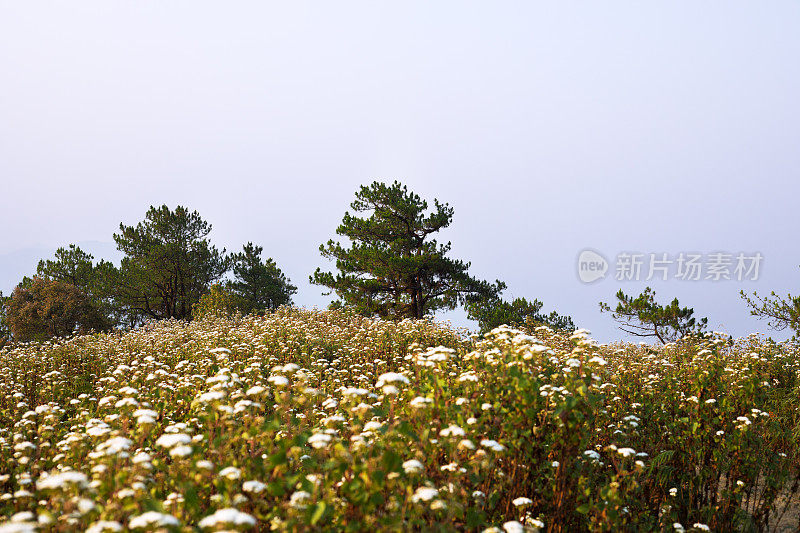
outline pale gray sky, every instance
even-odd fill
[[[619,335],[612,320],[597,311],[597,301],[610,301],[618,288],[637,293],[647,284],[606,279],[586,286],[577,279],[575,261],[579,250],[590,246],[612,259],[618,252],[762,252],[764,261],[759,282],[683,282],[674,279],[655,285],[662,300],[676,296],[710,319],[712,326],[738,335],[766,327],[748,316],[737,295],[739,289],[795,291],[800,277],[796,210],[800,161],[800,2],[759,2],[328,2],[45,2],[0,0],[0,289],[6,292],[57,246],[77,241],[112,259],[111,235],[121,222],[135,224],[151,204],[187,205],[213,223],[212,241],[231,250],[250,240],[262,245],[300,288],[296,301],[303,305],[323,305],[328,301],[306,279],[322,262],[317,246],[330,238],[360,183],[398,178],[425,198],[447,201],[456,209],[453,225],[443,238],[452,240],[454,256],[472,261],[474,275],[508,282],[507,295],[539,298],[607,341]]]

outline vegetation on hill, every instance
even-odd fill
[[[350,207],[357,213],[369,213],[367,217],[358,217],[346,212],[336,233],[350,240],[349,247],[330,240],[319,248],[323,257],[334,260],[339,273],[323,272],[319,267],[310,279],[311,283],[326,287],[339,297],[339,304],[351,307],[364,315],[395,319],[422,318],[442,309],[450,309],[478,298],[494,298],[506,285],[498,280],[494,284],[474,278],[468,272],[470,263],[448,257],[452,245],[438,243],[432,236],[451,225],[454,209],[434,199],[434,209],[428,214],[428,203],[396,180],[392,185],[376,182],[360,188]]]
[[[0,345],[10,341],[40,340],[92,330],[103,331],[138,326],[151,319],[172,319],[191,320],[196,309],[207,310],[211,301],[218,305],[223,301],[226,312],[261,313],[290,303],[296,289],[271,257],[262,261],[262,247],[247,243],[241,252],[227,255],[207,239],[213,227],[195,211],[179,206],[172,210],[165,205],[157,208],[151,206],[142,222],[130,227],[120,223],[119,233],[112,236],[124,257],[118,267],[105,260],[94,263],[94,257],[73,244],[57,249],[53,259],[41,260],[33,277],[24,277],[10,297],[0,296]],[[223,279],[231,269],[232,278]]]
[[[658,347],[596,344],[582,330],[568,336],[540,326],[533,335],[505,327],[471,339],[429,320],[382,321],[343,311],[314,312],[285,308],[265,316],[153,322],[126,333],[99,334],[0,348],[0,518],[2,531],[72,531],[161,530],[394,531],[398,530],[585,531],[765,530],[778,524],[796,502],[800,456],[797,408],[799,353],[795,344],[776,344],[753,337],[731,344],[727,338],[705,335]]]
[[[652,337],[664,344],[668,342],[673,342],[684,337],[702,335],[707,326],[708,318],[695,319],[693,308],[681,307],[677,297],[668,304],[662,306],[655,301],[655,291],[648,286],[639,296],[635,297],[627,295],[620,289],[616,295],[618,302],[616,308],[612,309],[608,304],[601,302],[600,306],[601,312],[611,312],[612,316],[620,325],[620,330],[637,337]]]

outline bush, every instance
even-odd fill
[[[5,321],[15,341],[41,341],[53,337],[106,329],[110,326],[108,320],[91,299],[76,287],[69,283],[34,277],[28,282],[17,287],[5,305]]]
[[[193,318],[200,319],[212,316],[216,316],[220,317],[231,316],[237,312],[237,297],[230,291],[221,284],[213,284],[209,291],[202,296],[192,310]]]

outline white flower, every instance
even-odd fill
[[[701,523],[694,523],[693,526],[693,528],[698,529],[702,531],[710,531],[710,527],[705,524]]]
[[[412,502],[416,503],[420,501],[429,501],[433,499],[439,495],[439,491],[437,489],[428,487],[419,487],[412,496]]]
[[[432,502],[430,506],[431,509],[434,510],[446,509],[447,506],[445,502],[441,500],[437,499]]]
[[[433,403],[432,399],[420,396],[418,396],[409,402],[409,405],[414,408],[423,408],[428,406]]]
[[[544,522],[540,520],[528,517],[526,520],[526,523],[531,526],[538,529],[543,529],[545,526]]]
[[[409,474],[418,473],[424,471],[424,465],[420,461],[415,459],[411,459],[404,462],[402,466],[405,472]]]
[[[86,475],[80,472],[72,471],[67,471],[51,475],[44,477],[40,477],[36,484],[37,490],[59,489],[63,487],[71,485],[80,487],[84,487],[88,484],[88,479]]]
[[[476,446],[475,445],[471,440],[467,439],[463,439],[459,442],[458,447],[460,449],[475,450]]]
[[[380,388],[387,384],[398,383],[408,384],[409,382],[408,378],[402,374],[393,372],[389,372],[380,375],[376,383],[376,387]]]
[[[631,448],[620,448],[616,450],[618,454],[622,455],[624,457],[628,457],[632,456],[636,454],[635,450]]]
[[[130,529],[146,528],[151,526],[172,527],[178,526],[180,523],[177,518],[171,515],[157,512],[155,511],[149,511],[137,516],[132,517],[129,522]]]
[[[156,446],[160,446],[166,448],[171,448],[179,445],[183,445],[191,443],[193,441],[189,435],[182,433],[167,433],[158,438],[155,443]]]
[[[223,347],[218,347],[216,348],[210,349],[209,352],[216,355],[217,354],[231,354],[231,350],[229,348]]]
[[[311,494],[305,491],[295,491],[290,498],[290,504],[292,507],[301,509],[307,507],[307,501],[311,498]]]
[[[524,529],[523,525],[517,521],[508,521],[503,524],[503,530],[507,533],[523,533]]]
[[[382,387],[382,392],[387,395],[397,395],[401,392],[400,391],[396,386],[392,385],[386,385]]]
[[[370,432],[379,430],[383,427],[383,423],[376,421],[368,421],[364,426],[363,431],[367,432],[368,431]]]
[[[6,522],[4,523],[0,523],[0,533],[35,533],[37,530],[37,524],[30,522]]]
[[[175,447],[170,450],[170,456],[175,457],[186,457],[192,454],[193,448],[190,446],[184,445],[180,445]]]
[[[341,395],[349,397],[359,397],[367,395],[370,392],[366,389],[362,388],[351,387],[347,387],[341,390]]]
[[[232,481],[241,478],[241,470],[235,467],[231,466],[225,468],[220,471],[218,475]]]
[[[242,491],[257,494],[261,492],[266,489],[266,485],[260,481],[254,480],[245,481],[242,485]]]
[[[597,451],[593,450],[587,450],[582,453],[590,459],[594,461],[599,461],[600,459],[600,455]]]
[[[530,505],[534,502],[529,498],[525,497],[518,497],[512,501],[513,505],[517,507],[518,507]]]
[[[677,496],[678,490],[677,488],[673,487],[674,488],[670,488],[669,491],[670,496],[674,497]]]
[[[247,527],[256,525],[256,521],[254,517],[246,513],[239,511],[234,508],[225,508],[217,511],[201,520],[198,525],[203,529],[212,528],[223,525],[228,525],[245,526]]]
[[[477,382],[479,381],[479,377],[472,371],[470,371],[462,374],[457,380],[457,382],[467,382],[465,381]]]
[[[226,397],[226,393],[218,390],[214,390],[202,394],[198,396],[197,401],[201,403],[211,403],[222,400]]]
[[[116,402],[115,405],[116,408],[133,407],[138,407],[138,402],[135,398],[126,397]]]
[[[98,533],[111,532],[122,531],[122,526],[119,522],[113,521],[97,521],[92,524],[86,529],[86,533]]]
[[[27,522],[34,521],[35,517],[33,513],[29,511],[24,511],[13,514],[10,518],[10,521],[19,523],[20,522]]]
[[[266,380],[271,383],[277,387],[284,387],[288,385],[290,381],[286,377],[279,375],[272,375]]]
[[[467,433],[460,427],[455,425],[451,425],[446,428],[441,430],[438,435],[445,437],[456,436],[463,436]]]
[[[330,443],[332,439],[331,435],[324,433],[315,433],[308,439],[308,443],[315,449],[319,449],[327,447]]]
[[[131,440],[124,437],[114,437],[100,444],[96,448],[97,452],[108,456],[119,455],[128,450],[133,443]]]
[[[110,433],[111,429],[109,425],[102,421],[95,419],[93,419],[87,422],[87,427],[86,434],[93,437],[97,437],[105,435]]]
[[[496,452],[501,452],[505,450],[505,447],[501,444],[494,440],[485,439],[480,442],[481,446],[488,448]]]

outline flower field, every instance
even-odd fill
[[[583,330],[566,337],[543,327],[527,333],[501,327],[478,339],[432,321],[385,322],[336,311],[281,310],[266,317],[206,318],[192,322],[161,321],[130,332],[84,336],[43,344],[22,345],[0,350],[0,531],[410,531],[766,531],[798,528],[797,492],[800,487],[798,348],[753,336],[733,342],[721,335],[659,347],[626,344],[598,345]]]

